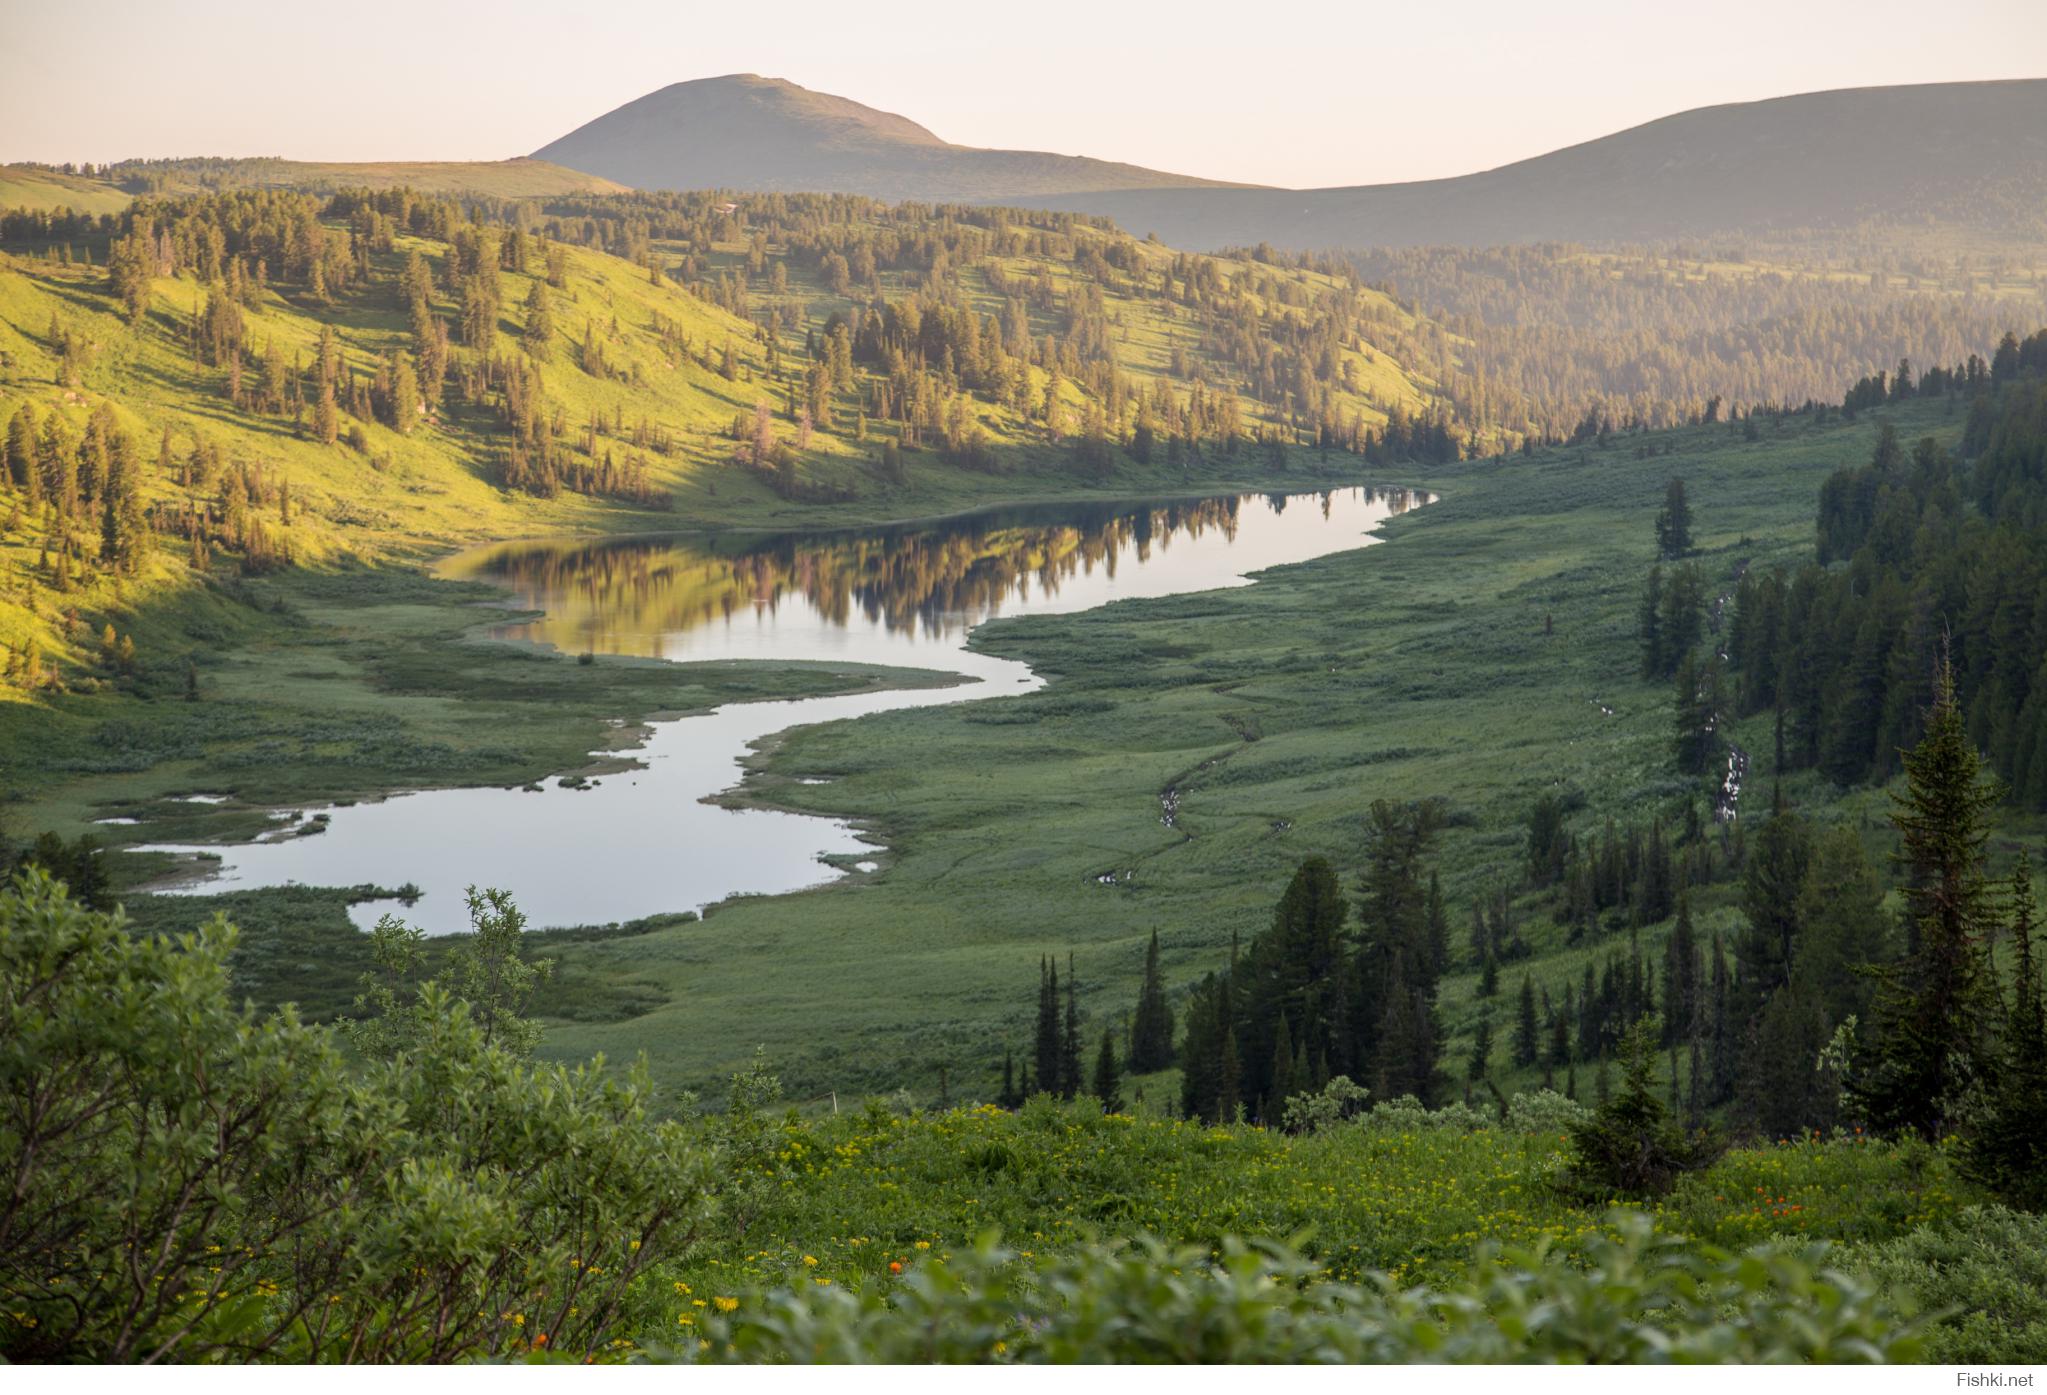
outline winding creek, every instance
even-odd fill
[[[1040,506],[857,532],[540,542],[499,545],[452,558],[444,572],[502,583],[515,609],[540,614],[496,628],[498,637],[550,644],[566,652],[651,656],[674,662],[795,660],[920,668],[958,675],[953,686],[879,690],[832,697],[730,704],[707,713],[651,722],[627,769],[518,787],[431,790],[284,814],[278,834],[252,843],[158,848],[204,857],[213,874],[162,889],[192,893],[282,884],[416,886],[416,902],[360,902],[350,913],[364,927],[391,910],[434,935],[467,929],[463,889],[470,884],[508,888],[535,927],[614,922],[702,907],[734,895],[790,892],[875,868],[879,849],[844,820],[714,802],[740,784],[748,750],[787,728],[881,712],[1029,693],[1044,682],[1024,664],[967,647],[972,627],[997,615],[1072,613],[1117,601],[1246,585],[1252,572],[1373,544],[1378,525],[1426,499],[1416,492],[1352,487],[1307,495],[1241,495],[1167,502]]]

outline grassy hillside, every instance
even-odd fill
[[[0,421],[27,405],[41,422],[56,416],[73,446],[103,404],[144,462],[142,492],[160,520],[214,512],[219,481],[186,468],[197,456],[259,474],[281,547],[301,566],[425,557],[465,542],[560,531],[777,522],[820,516],[814,502],[829,498],[836,522],[950,511],[982,499],[1082,489],[1182,486],[1196,476],[1266,471],[1247,449],[1224,460],[1139,463],[1112,448],[1082,470],[1070,444],[1097,392],[1070,376],[1057,389],[1063,425],[1043,419],[1049,371],[1022,363],[1018,398],[993,401],[941,378],[930,390],[961,405],[951,432],[971,430],[984,455],[972,469],[958,468],[948,452],[910,449],[883,471],[883,441],[908,438],[901,427],[861,424],[877,372],[864,367],[836,388],[814,430],[804,433],[786,409],[812,369],[795,338],[854,306],[804,269],[764,297],[720,297],[706,279],[695,294],[616,255],[557,245],[560,284],[549,288],[555,332],[544,349],[522,348],[527,304],[548,270],[544,248],[501,277],[501,311],[486,342],[456,346],[455,365],[507,359],[536,367],[558,440],[580,466],[641,461],[652,493],[646,502],[565,491],[548,499],[500,487],[509,442],[497,392],[431,409],[414,431],[351,417],[339,443],[319,442],[307,377],[324,330],[334,333],[345,377],[366,382],[386,359],[420,349],[395,282],[413,255],[438,271],[432,313],[448,322],[459,313],[446,241],[396,235],[328,305],[284,283],[252,292],[240,312],[244,370],[253,380],[267,354],[282,360],[289,398],[260,411],[225,400],[230,372],[191,351],[192,328],[215,293],[191,273],[149,280],[140,321],[125,323],[110,292],[106,249],[23,249],[0,264]],[[155,547],[141,575],[115,577],[86,557],[57,595],[45,548],[67,536],[90,555],[96,514],[60,527],[27,512],[0,520],[0,642],[18,649],[33,638],[59,664],[79,665],[103,622],[158,594],[188,594],[220,569],[195,575],[180,544]],[[1048,289],[1030,323],[1051,335],[1067,305],[1099,289],[1111,329],[1103,350],[1135,394],[1182,396],[1170,376],[1194,363],[1212,383],[1237,371],[1212,361],[1190,309],[1138,294],[1143,278],[1093,274],[1044,256],[1007,255],[999,267]],[[1432,387],[1359,338],[1351,343],[1345,409],[1368,423],[1396,404],[1416,414],[1433,402]],[[1333,278],[1306,272],[1259,273],[1248,297],[1338,295]],[[705,251],[705,278],[742,269],[759,234],[738,223]],[[929,298],[990,314],[1002,303],[986,289],[987,267],[973,267]],[[772,404],[778,469],[745,464],[759,404]],[[1277,428],[1279,412],[1251,403],[1243,430]],[[1375,310],[1390,327],[1414,323],[1381,297]],[[915,277],[889,272],[882,291],[904,296]],[[1251,268],[1225,261],[1222,273],[1252,281]],[[1165,249],[1140,248],[1146,263],[1168,262]]]
[[[119,212],[137,195],[172,196],[240,188],[286,188],[328,193],[344,189],[411,189],[424,194],[507,199],[622,192],[627,187],[602,177],[525,156],[502,161],[388,162],[317,162],[255,157],[136,160],[102,166],[89,175],[59,173],[35,167],[0,167],[0,208],[52,209],[63,207],[86,213]]]
[[[36,166],[0,165],[0,209],[22,209],[49,212],[67,208],[75,212],[90,214],[116,213],[126,208],[131,201],[131,194],[101,179],[66,174]]]

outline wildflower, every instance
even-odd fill
[[[802,1258],[803,1264],[807,1267],[816,1267],[819,1262],[814,1255],[806,1254]]]
[[[901,1262],[891,1260],[888,1266],[889,1270],[892,1274],[899,1274],[903,1271],[903,1266]]]
[[[717,1310],[724,1313],[729,1313],[736,1310],[739,1305],[738,1298],[722,1296],[714,1297],[713,1303]]]

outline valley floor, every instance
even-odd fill
[[[1805,554],[1817,485],[1836,465],[1868,458],[1876,420],[1844,425],[1791,418],[1752,444],[1724,424],[1381,479],[1440,491],[1441,501],[1392,521],[1386,544],[1268,573],[1256,586],[984,625],[975,646],[1027,662],[1052,680],[1043,692],[796,730],[756,758],[748,798],[865,823],[886,846],[879,875],[806,893],[728,902],[700,923],[677,918],[540,936],[558,967],[543,1055],[648,1060],[663,1088],[716,1091],[760,1047],[803,1102],[904,1089],[919,1099],[993,1097],[1006,1051],[1026,1050],[1038,958],[1070,956],[1089,1042],[1130,1010],[1148,936],[1158,930],[1169,991],[1184,988],[1261,928],[1293,867],[1317,853],[1352,871],[1371,800],[1444,797],[1451,813],[1440,862],[1455,923],[1476,898],[1518,881],[1525,812],[1541,792],[1582,798],[1584,826],[1704,802],[1703,789],[1672,774],[1668,687],[1636,680],[1635,613],[1665,479],[1684,476],[1699,518],[1700,567],[1715,595],[1731,591],[1738,570]],[[589,752],[652,713],[930,675],[601,659],[593,664],[475,637],[484,589],[378,570],[285,575],[249,584],[254,604],[209,600],[220,640],[195,704],[163,691],[144,710],[110,694],[67,698],[12,736],[13,825],[77,831],[93,818],[146,814],[150,839],[249,835],[270,806],[426,785],[508,784],[589,765]],[[245,926],[242,988],[264,1003],[294,1000],[319,1017],[346,1010],[364,955],[340,890],[293,889],[194,899],[129,895],[140,923],[170,930],[218,907]],[[1542,902],[1516,908],[1533,957],[1509,969],[1560,995],[1611,942],[1569,944]],[[1460,944],[1441,1002],[1448,1064],[1503,1001],[1485,1002]],[[1883,848],[1882,792],[1841,795],[1809,773],[1784,782],[1794,802],[1832,805]],[[1900,435],[1954,434],[1960,421],[1933,403],[1896,410]],[[1702,934],[1734,924],[1731,896],[1716,887],[1697,906]],[[986,497],[1059,489],[1058,481],[988,480]],[[1277,487],[1312,488],[1318,462],[1305,454]],[[226,806],[167,803],[170,795],[231,792]],[[1758,756],[1746,798],[1768,798],[1768,759]],[[912,493],[924,513],[971,498]],[[1769,732],[1735,732],[1749,751],[1768,752]]]

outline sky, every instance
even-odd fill
[[[272,155],[315,160],[496,159],[525,154],[612,108],[672,81],[753,71],[904,114],[956,143],[1077,153],[1221,179],[1301,187],[1442,177],[1493,167],[1693,107],[1838,87],[2047,75],[2047,4],[2039,0],[1721,0],[1707,7],[1650,0],[1326,0],[975,3],[971,0],[780,0],[769,6],[678,0],[493,0],[489,5],[383,0],[326,5],[180,0],[0,0],[0,160],[87,161],[191,155]]]

